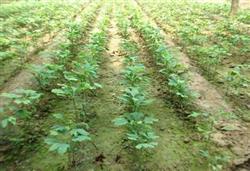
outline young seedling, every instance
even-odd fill
[[[211,136],[212,132],[213,133],[215,129],[216,120],[217,121],[215,117],[208,113],[198,112],[193,112],[189,115],[188,116],[189,118],[193,118],[195,122],[195,127],[199,133],[200,132],[203,135],[206,140],[209,140]]]
[[[233,88],[233,93],[237,94],[239,93],[239,89],[242,88],[247,88],[249,86],[250,82],[250,80],[243,76],[241,73],[244,68],[244,66],[242,65],[238,65],[238,66],[231,70],[227,72],[227,76],[226,74],[225,79],[229,86],[227,87],[228,91],[227,91],[228,93],[231,87]]]
[[[94,34],[93,34],[90,39],[91,40],[89,45],[87,47],[89,50],[90,55],[94,58],[95,58],[96,62],[97,61],[101,60],[99,59],[101,55],[100,55],[103,51],[105,49],[105,45],[104,47],[106,40],[106,34],[103,32],[98,32]]]
[[[45,90],[47,90],[54,86],[55,86],[55,82],[61,78],[62,78],[62,74],[64,67],[63,65],[51,64],[46,64],[42,65],[36,65],[32,66],[32,70],[35,77],[38,82],[40,87]]]
[[[73,55],[70,50],[70,44],[68,43],[64,43],[66,44],[61,44],[59,49],[56,53],[55,58],[55,62],[59,65],[64,65],[62,66],[66,65],[67,62]]]
[[[2,98],[6,98],[7,103],[0,111],[1,116],[0,123],[1,128],[3,128],[2,133],[2,138],[4,141],[11,142],[9,143],[13,145],[13,147],[18,148],[22,146],[24,141],[30,141],[34,140],[33,130],[31,133],[31,131],[34,127],[33,128],[33,123],[31,119],[33,115],[36,115],[37,109],[36,107],[42,95],[41,93],[37,93],[36,91],[30,90],[19,89],[12,93],[5,93],[1,94]]]
[[[120,98],[123,103],[124,103],[128,106],[130,111],[132,111],[136,112],[140,110],[143,106],[147,105],[153,101],[151,100],[146,99],[145,95],[141,90],[140,88],[136,87],[130,87],[126,89],[123,94]]]
[[[188,87],[187,84],[188,83],[179,76],[175,74],[171,74],[169,77],[168,84],[171,92],[177,96],[180,100],[186,103],[187,102],[191,101],[194,97],[194,95]]]
[[[138,63],[138,57],[136,56],[126,56],[126,57],[124,61],[125,64],[129,66],[134,65]]]
[[[77,46],[82,38],[83,34],[82,33],[82,27],[81,23],[75,22],[73,22],[68,25],[67,35],[66,35],[68,39],[70,42],[70,51],[73,55],[77,55],[75,54],[77,51]]]
[[[222,170],[224,165],[228,163],[230,158],[228,155],[222,154],[212,154],[207,150],[200,150],[200,155],[207,160],[212,171],[220,171]]]
[[[15,126],[17,122],[15,121],[20,120],[25,120],[30,118],[32,114],[33,114],[36,112],[36,108],[35,106],[39,101],[42,95],[41,93],[37,93],[36,91],[32,90],[17,89],[14,93],[5,93],[1,94],[1,96],[6,98],[11,101],[5,106],[4,107],[1,112],[3,112],[4,113],[6,117],[1,121],[1,125],[4,129],[5,128],[10,124]]]
[[[123,40],[122,45],[121,43],[123,51],[127,53],[127,55],[132,56],[136,56],[138,52],[138,50],[139,50],[137,45],[133,42],[129,40],[125,40],[127,39]]]
[[[157,142],[154,141],[158,138],[153,131],[151,125],[158,120],[152,117],[147,116],[144,114],[140,112],[134,112],[132,113],[127,113],[122,117],[117,118],[113,120],[114,124],[117,126],[127,126],[128,133],[127,134],[127,139],[131,141],[134,148],[139,150],[143,150],[153,148],[157,146]]]
[[[79,152],[78,148],[81,143],[92,140],[91,139],[90,134],[85,130],[87,129],[83,127],[78,125],[79,124],[73,124],[76,122],[69,122],[65,123],[64,120],[64,116],[61,114],[57,114],[59,113],[53,115],[55,118],[60,124],[57,124],[51,127],[50,132],[48,136],[45,140],[45,143],[49,145],[49,151],[53,151],[61,155],[66,154],[68,154],[69,167],[73,166],[74,168],[76,163],[75,159],[75,155]]]
[[[145,69],[144,65],[140,64],[136,64],[138,65],[134,65],[126,67],[124,71],[123,72],[124,77],[128,85],[133,86],[135,86],[143,82],[144,80],[145,82],[144,72],[145,74]]]

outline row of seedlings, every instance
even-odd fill
[[[222,76],[221,81],[229,82],[228,87],[233,93],[237,95],[240,88],[248,87],[249,79],[245,76],[244,71],[249,69],[249,64],[240,65],[228,70],[228,73],[222,74],[219,77],[217,71],[225,59],[229,59],[236,56],[240,57],[245,56],[249,49],[248,45],[250,40],[247,30],[244,26],[238,27],[242,24],[240,20],[235,20],[224,18],[223,22],[211,22],[215,19],[211,17],[203,18],[207,15],[206,10],[210,9],[214,13],[219,11],[225,13],[222,9],[222,6],[210,6],[210,7],[195,3],[187,3],[184,1],[180,1],[177,3],[167,3],[163,2],[159,3],[152,3],[155,1],[147,0],[149,1],[139,2],[139,3],[159,24],[163,26],[164,30],[168,30],[177,37],[180,37],[177,40],[187,51],[190,57],[194,59],[208,77],[208,78],[217,79]],[[187,7],[194,9],[193,10],[192,14],[182,9]],[[209,37],[204,30],[209,30],[211,35]],[[182,12],[184,17],[179,17],[180,12]],[[159,8],[159,6],[164,6],[159,10],[153,10]],[[175,8],[178,6],[182,6],[182,8]],[[148,4],[143,7],[143,3]],[[169,27],[164,27],[165,24]],[[179,22],[176,22],[177,18]]]
[[[88,141],[96,147],[94,143],[91,139],[90,133],[88,132],[89,126],[87,122],[88,116],[88,96],[95,92],[95,90],[102,87],[96,80],[98,76],[98,70],[101,59],[102,54],[105,49],[107,41],[107,30],[109,23],[109,16],[107,15],[109,11],[105,8],[100,15],[103,17],[98,21],[97,25],[98,31],[92,33],[90,37],[89,42],[85,46],[80,49],[78,54],[76,54],[76,58],[72,61],[72,64],[70,68],[63,71],[63,84],[58,84],[58,88],[52,89],[52,91],[55,95],[66,100],[70,98],[73,108],[71,111],[67,111],[63,113],[54,113],[53,115],[57,121],[56,121],[54,126],[52,126],[49,134],[45,141],[49,146],[49,151],[54,151],[60,155],[67,154],[68,158],[68,167],[76,167],[77,163],[77,155],[82,157],[80,149],[84,146],[84,143]]]
[[[142,12],[138,9],[134,8],[131,4],[127,6],[128,12],[132,15],[131,26],[136,29],[143,39],[147,47],[154,58],[158,66],[161,68],[160,71],[167,79],[167,83],[169,91],[171,94],[171,99],[175,104],[177,108],[181,108],[183,112],[187,113],[189,118],[194,122],[194,126],[197,131],[203,135],[203,140],[208,142],[211,141],[211,135],[215,129],[215,125],[217,121],[216,117],[209,113],[200,111],[193,105],[194,100],[197,94],[191,91],[188,85],[188,79],[186,74],[185,76],[185,69],[179,62],[169,51],[164,41],[164,38],[161,34],[159,29],[154,27],[150,23],[145,21]],[[211,168],[219,169],[228,161],[228,157],[223,155],[219,152],[213,155],[213,152],[209,152],[209,147],[205,147],[205,149],[201,151],[200,155],[201,155],[207,159]],[[194,112],[193,108],[198,111]]]
[[[29,15],[24,18],[21,17],[21,19],[18,17],[15,21],[8,23],[0,23],[0,27],[3,27],[2,32],[0,35],[0,78],[0,85],[4,85],[4,84],[10,77],[15,75],[19,70],[23,68],[25,63],[32,58],[29,57],[36,55],[36,53],[45,48],[56,36],[60,38],[61,32],[64,32],[63,28],[65,28],[66,24],[73,19],[79,13],[84,9],[86,3],[80,3],[77,7],[75,4],[69,5],[66,9],[67,12],[64,12],[62,7],[66,7],[64,6],[58,8],[56,4],[53,5],[49,3],[47,7],[43,7],[46,9],[42,9],[43,13],[41,15],[38,11],[35,15]],[[24,22],[21,28],[15,28],[16,23],[20,20]],[[65,15],[59,15],[63,13]],[[47,19],[44,21],[43,19]]]
[[[186,1],[178,1],[178,3],[168,2],[155,3],[151,0],[146,0],[138,3],[156,22],[165,31],[173,35],[174,39],[186,52],[189,58],[193,59],[204,76],[223,91],[227,98],[229,98],[239,109],[235,110],[239,115],[245,117],[248,109],[247,105],[249,100],[250,90],[246,88],[250,86],[250,80],[247,74],[250,69],[250,64],[245,60],[250,49],[248,45],[250,42],[250,37],[246,30],[248,30],[244,25],[240,19],[224,18],[223,22],[214,22],[215,18],[213,17],[206,17],[208,8],[214,14],[217,12],[221,12],[221,14],[226,14],[224,10],[226,6],[212,5],[204,6],[204,4],[194,3],[190,1],[190,3],[186,3]],[[230,66],[234,58],[240,59],[234,65]],[[185,10],[187,7],[192,9],[192,14]],[[154,10],[159,8],[159,6],[164,7],[159,10]],[[175,8],[180,5],[183,8]],[[180,18],[180,12],[182,13]]]
[[[50,91],[62,77],[63,71],[65,70],[66,66],[73,54],[71,50],[74,49],[73,46],[78,47],[80,41],[86,31],[87,31],[91,24],[91,22],[95,17],[96,10],[98,6],[94,4],[87,9],[85,13],[86,14],[81,16],[86,19],[81,21],[83,22],[77,24],[75,23],[68,25],[65,34],[66,41],[60,44],[60,50],[56,53],[55,57],[54,64],[46,64],[39,66],[32,66],[34,74],[39,86],[40,92],[35,90],[27,89],[18,89],[13,92],[1,94],[1,100],[5,99],[7,102],[4,106],[0,108],[1,124],[1,139],[2,145],[11,145],[14,149],[11,151],[19,151],[16,149],[24,147],[28,143],[34,143],[37,139],[35,133],[37,132],[32,128],[36,127],[36,121],[40,116],[42,114],[40,110],[44,108],[39,102],[45,99],[50,95]],[[78,37],[78,41],[76,41],[76,37]],[[75,34],[75,40],[73,37]],[[78,26],[76,29],[76,24]]]
[[[78,13],[84,8],[86,4],[86,0],[82,0],[78,2],[70,4],[66,3],[59,4],[58,2],[54,2],[44,3],[39,4],[39,9],[37,6],[34,11],[30,10],[27,10],[27,14],[25,13],[19,13],[19,16],[11,17],[7,20],[0,23],[0,25],[3,29],[1,35],[0,33],[2,47],[1,48],[3,51],[0,57],[0,61],[3,60],[8,59],[8,57],[13,55],[4,55],[4,53],[13,52],[13,49],[21,49],[29,45],[36,46],[37,40],[44,35],[52,32],[62,28],[65,26],[65,22],[68,20],[67,16],[74,16]],[[35,7],[37,2],[31,4]],[[18,53],[14,55],[19,55]]]
[[[138,163],[138,168],[143,169],[149,153],[151,149],[155,148],[157,145],[156,139],[158,138],[153,130],[152,126],[157,120],[152,116],[144,111],[144,107],[148,105],[152,100],[147,98],[147,94],[145,88],[148,84],[147,79],[145,75],[145,69],[144,65],[140,63],[138,55],[138,48],[135,42],[131,41],[129,37],[129,24],[127,19],[121,14],[117,14],[117,20],[118,26],[121,32],[120,33],[123,39],[121,44],[122,50],[125,55],[124,65],[126,66],[123,72],[123,84],[127,87],[120,98],[121,102],[126,106],[126,112],[121,116],[113,120],[114,124],[117,126],[126,126],[126,135],[125,140],[135,156]]]
[[[133,11],[132,17],[131,26],[135,28],[142,37],[151,54],[152,54],[155,59],[156,63],[160,66],[161,70],[160,71],[167,79],[167,84],[170,92],[172,96],[171,98],[177,106],[183,108],[190,104],[193,100],[195,95],[188,87],[188,82],[185,73],[185,68],[179,62],[169,51],[159,30],[151,25],[150,23],[144,21],[142,13],[138,10],[135,11],[132,7],[128,10],[131,12]]]
[[[139,33],[143,38],[147,47],[148,47],[151,54],[155,57],[157,65],[161,67],[160,71],[168,80],[168,86],[170,91],[177,97],[180,96],[177,99],[173,98],[174,101],[178,100],[178,101],[182,105],[178,107],[183,107],[183,109],[187,111],[189,117],[200,120],[200,123],[203,119],[205,124],[202,126],[198,123],[197,127],[200,132],[204,133],[205,137],[208,138],[210,133],[211,133],[215,123],[218,118],[208,113],[200,111],[196,106],[192,105],[197,95],[197,93],[190,89],[188,83],[188,75],[185,75],[186,68],[180,64],[178,60],[171,54],[166,45],[164,39],[163,35],[161,35],[159,28],[151,26],[150,22],[143,21],[143,14],[141,10],[137,10],[134,14],[134,24],[132,20],[133,27],[136,28]],[[176,75],[178,79],[172,79],[173,75]],[[193,112],[192,108],[201,112]],[[203,126],[208,128],[202,128]]]
[[[72,60],[77,54],[80,50],[81,46],[77,46],[85,43],[82,41],[86,40],[87,35],[89,32],[97,14],[98,10],[100,7],[102,3],[94,3],[91,5],[79,16],[80,20],[77,20],[73,22],[68,23],[65,36],[68,39],[59,45],[60,46],[58,51],[56,51],[56,54],[53,59],[53,62],[51,63],[40,65],[34,65],[32,68],[34,75],[36,79],[39,84],[39,88],[43,90],[44,91],[50,92],[52,88],[56,86],[57,82],[62,78],[62,72],[66,69],[70,69]]]

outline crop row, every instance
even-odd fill
[[[123,40],[121,45],[123,51],[125,55],[124,64],[126,66],[123,72],[124,84],[127,88],[124,90],[122,95],[120,99],[127,107],[127,111],[124,115],[124,117],[120,117],[114,121],[116,125],[120,125],[118,122],[123,121],[122,125],[127,125],[128,129],[127,138],[132,141],[136,149],[142,149],[153,148],[158,144],[154,142],[157,137],[154,133],[150,125],[157,120],[143,113],[143,107],[149,104],[152,100],[148,99],[145,91],[145,87],[147,84],[147,80],[145,74],[145,69],[144,65],[140,63],[139,58],[138,52],[138,48],[135,42],[131,41],[126,35]],[[124,22],[129,20],[126,20],[121,16],[116,17],[119,18],[118,23],[119,28],[124,31],[120,34],[124,35],[128,32],[127,30],[128,28],[126,23],[124,26]]]
[[[188,81],[188,75],[185,75],[186,68],[180,64],[180,62],[175,58],[166,45],[163,35],[160,32],[159,28],[155,27],[148,21],[144,17],[142,12],[139,8],[133,7],[132,3],[126,6],[127,12],[132,15],[130,26],[136,30],[138,34],[142,37],[142,40],[145,44],[148,49],[150,54],[154,57],[156,63],[159,67],[159,71],[166,79],[166,85],[171,96],[170,101],[179,108],[183,109],[183,113],[188,112],[188,117],[199,118],[203,118],[197,123],[198,130],[202,130],[200,123],[210,123],[209,118],[207,113],[194,112],[192,111],[196,108],[193,104],[196,97],[196,93],[191,90]],[[208,130],[203,130],[204,132],[208,131],[209,133],[211,128],[209,126]],[[204,119],[204,122],[201,120]]]
[[[79,42],[76,42],[76,40],[80,41],[82,37],[81,35],[87,30],[90,25],[90,21],[95,17],[92,7],[90,7],[85,14],[80,17],[87,17],[82,21],[81,25],[76,22],[68,25],[67,30],[64,34],[66,39],[65,42],[60,44],[60,48],[55,55],[54,64],[45,64],[41,66],[33,66],[37,69],[33,72],[39,84],[41,90],[45,90],[50,91],[52,87],[47,87],[48,85],[53,86],[57,85],[52,83],[59,81],[56,79],[60,79],[60,75],[57,73],[62,72],[70,57],[72,57],[74,52],[72,47],[77,47]],[[38,100],[42,95],[33,90],[27,90],[19,89],[12,93],[4,93],[0,96],[10,99],[10,103],[5,105],[5,106],[1,111],[1,117],[6,117],[2,121],[2,127],[6,127],[10,124],[14,125],[19,123],[24,124],[18,119],[26,119],[26,116],[21,116],[27,112],[30,116],[36,112],[33,110],[30,111],[30,107],[32,106],[32,110],[36,105]],[[21,110],[22,111],[28,111],[21,114],[21,115],[17,113]]]
[[[50,133],[46,139],[45,142],[50,146],[49,151],[55,151],[60,154],[68,153],[69,166],[75,165],[75,157],[79,152],[80,144],[86,141],[91,141],[91,136],[89,132],[88,133],[89,126],[86,121],[88,116],[87,106],[88,106],[87,98],[88,94],[93,93],[95,89],[102,88],[102,86],[96,82],[99,65],[101,61],[101,57],[106,45],[107,39],[107,30],[109,23],[109,16],[107,15],[107,11],[105,11],[99,15],[103,15],[103,17],[98,21],[97,26],[99,30],[91,34],[89,42],[80,50],[75,59],[70,67],[70,70],[65,69],[61,71],[63,73],[60,73],[63,79],[62,83],[58,84],[57,88],[52,89],[51,93],[53,93],[60,98],[67,100],[71,100],[73,108],[69,113],[55,113],[54,116],[58,121],[55,125],[51,127]],[[81,26],[76,29],[81,31]],[[72,42],[77,42],[77,39]],[[68,115],[72,116],[70,119]]]
[[[0,85],[1,85],[20,70],[28,60],[30,60],[32,56],[45,46],[46,42],[50,42],[53,37],[56,36],[58,31],[61,30],[61,32],[64,25],[72,19],[75,14],[75,10],[80,11],[82,10],[82,6],[69,6],[69,9],[64,18],[60,18],[60,14],[63,10],[63,8],[57,8],[53,3],[47,6],[44,4],[43,8],[37,10],[36,14],[30,14],[24,17],[18,18],[14,17],[11,22],[11,18],[5,22],[1,22],[1,28],[2,32],[0,35],[0,68],[1,74]],[[25,23],[21,26],[16,28],[15,25],[18,25],[20,19],[24,22],[32,22],[35,24],[29,23]],[[50,7],[52,11],[49,16],[46,9],[46,8]]]
[[[63,70],[62,65],[66,65],[69,68],[71,64],[68,60],[67,56],[74,56],[80,50],[80,46],[73,46],[69,43],[66,40],[65,43],[60,45],[60,50],[56,51],[56,55],[54,60],[56,64],[34,65],[32,68],[33,71],[36,79],[39,83],[40,88],[45,90],[47,89],[51,89],[50,85],[51,86],[54,86],[57,82],[52,80],[56,78],[60,79],[60,78],[54,70]],[[70,41],[75,43],[73,44],[82,43],[84,42],[76,42],[78,41],[82,41],[87,35],[91,25],[96,16],[97,10],[100,7],[101,3],[97,3],[89,6],[79,17],[82,20],[78,21],[75,21],[72,25],[72,23],[67,26],[71,26],[66,29],[66,33],[65,35],[68,39]],[[81,22],[81,27],[78,27],[78,22]]]
[[[41,66],[42,69],[35,72],[36,77],[40,85],[42,93],[32,90],[26,90],[20,89],[13,93],[4,93],[1,95],[9,99],[11,103],[9,103],[1,109],[1,115],[6,117],[2,119],[1,124],[2,128],[11,128],[8,130],[4,129],[6,134],[3,138],[13,144],[17,144],[26,140],[24,139],[32,128],[34,121],[39,109],[39,100],[42,100],[43,96],[53,96],[55,101],[68,100],[71,105],[72,102],[73,110],[65,113],[50,113],[50,115],[54,117],[53,125],[49,131],[49,135],[45,142],[50,146],[50,151],[55,151],[60,154],[67,153],[69,158],[69,167],[71,167],[74,162],[75,149],[81,142],[90,140],[90,136],[87,130],[88,126],[85,122],[86,116],[85,114],[86,96],[91,92],[98,88],[101,88],[101,85],[95,82],[97,75],[98,66],[101,60],[100,57],[104,49],[107,38],[107,29],[109,22],[109,17],[105,9],[102,13],[103,17],[97,24],[99,31],[91,34],[88,44],[84,45],[84,39],[90,25],[94,21],[95,15],[96,7],[102,4],[103,0],[94,6],[89,7],[85,14],[80,17],[80,19],[68,25],[65,34],[66,39],[65,42],[61,43],[60,49],[55,56],[54,63]],[[81,100],[81,104],[77,102]]]
[[[139,61],[139,50],[137,44],[130,39],[131,35],[129,29],[129,20],[125,16],[124,12],[118,11],[121,12],[116,14],[117,24],[119,28],[122,39],[121,45],[122,54],[124,54],[124,64],[125,68],[122,73],[123,77],[123,83],[126,88],[124,89],[122,94],[120,98],[121,103],[125,105],[126,112],[121,116],[113,120],[114,124],[117,126],[122,126],[126,127],[125,142],[128,142],[128,145],[131,149],[133,154],[138,156],[137,160],[140,168],[142,169],[144,164],[145,157],[148,151],[149,150],[156,147],[158,143],[155,141],[158,137],[155,133],[152,126],[157,120],[152,115],[154,114],[144,112],[145,105],[146,106],[153,101],[148,98],[145,88],[148,84],[147,79],[145,75],[145,68],[143,64]]]
[[[142,40],[148,49],[150,54],[154,57],[155,61],[159,68],[159,72],[166,78],[166,83],[168,90],[171,95],[170,99],[178,109],[180,106],[183,110],[183,113],[188,112],[188,117],[194,124],[194,128],[202,135],[202,139],[206,142],[210,142],[211,135],[215,129],[215,125],[218,120],[215,115],[205,112],[199,111],[193,104],[196,97],[196,93],[191,90],[188,83],[188,75],[184,75],[186,70],[168,49],[163,36],[158,28],[153,26],[147,19],[143,14],[141,10],[132,2],[129,2],[125,7],[127,11],[126,15],[131,17],[130,19],[131,23],[127,25],[135,29],[142,38]],[[213,155],[214,151],[205,147],[201,151],[200,155],[204,157],[208,162],[212,169],[219,169],[228,160],[226,155],[218,153]]]
[[[132,17],[130,25],[138,31],[138,32],[143,38],[147,47],[154,58],[157,64],[161,68],[159,72],[163,74],[167,79],[167,83],[169,90],[173,96],[172,100],[176,103],[183,105],[187,104],[193,101],[194,95],[190,90],[188,86],[187,80],[188,78],[184,75],[185,69],[175,57],[171,54],[166,45],[164,39],[161,34],[159,30],[150,23],[145,20],[142,13],[137,8],[133,8],[131,4],[130,6],[127,6],[128,13],[131,13]]]
[[[0,61],[6,60],[12,58],[24,58],[29,46],[36,47],[37,42],[39,38],[46,34],[50,35],[54,31],[59,30],[64,27],[69,20],[68,16],[73,16],[76,11],[80,11],[82,9],[82,5],[86,5],[86,1],[81,1],[80,5],[76,4],[72,5],[64,4],[64,3],[58,7],[58,3],[54,3],[52,2],[44,4],[38,8],[38,7],[33,10],[27,10],[28,12],[23,13],[19,16],[10,17],[6,20],[1,23],[0,47],[1,47]]]
[[[240,12],[236,18],[229,18],[228,15],[229,6],[225,5],[201,4],[183,0],[174,3],[170,1],[137,0],[151,17],[155,19],[164,30],[170,34],[178,44],[180,44],[190,57],[194,59],[209,79],[215,80],[224,83],[226,92],[238,96],[243,93],[248,98],[249,91],[245,90],[249,85],[250,81],[246,73],[249,71],[249,63],[247,59],[250,51],[249,46],[250,40],[248,28],[243,22],[249,18],[247,11],[244,11],[244,15]]]

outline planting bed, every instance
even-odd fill
[[[156,170],[205,171],[230,170],[241,171],[250,170],[250,140],[249,55],[250,51],[249,8],[240,9],[235,16],[229,16],[230,4],[226,2],[213,3],[188,0],[95,0],[21,1],[10,2],[0,5],[0,171],[26,170],[80,170],[131,171]]]

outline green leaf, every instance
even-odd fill
[[[4,129],[5,128],[8,126],[8,119],[5,119],[1,121],[1,125]]]
[[[206,158],[208,158],[210,155],[208,151],[206,150],[200,150],[201,157],[202,156]]]
[[[123,118],[124,117],[120,117],[113,120],[114,125],[119,126],[126,125],[128,123],[127,119]]]
[[[150,139],[156,139],[160,137],[158,136],[156,136],[154,132],[147,132],[147,134],[146,134],[149,140]]]
[[[14,117],[9,117],[8,119],[9,123],[13,124],[11,125],[16,125],[16,118]]]
[[[31,101],[28,99],[16,99],[14,102],[17,104],[22,104],[26,105],[31,104]]]
[[[13,93],[2,93],[0,96],[5,97],[10,99],[14,99],[19,97],[20,96]]]
[[[16,118],[11,116],[12,117],[9,117],[1,121],[1,126],[4,128],[6,128],[10,122],[12,125],[16,125]]]
[[[50,135],[55,136],[59,135],[59,133],[58,132],[54,130],[50,130]]]
[[[64,72],[64,76],[66,80],[67,79],[69,81],[76,81],[74,82],[78,81],[78,80],[74,74],[75,73],[68,72]]]
[[[55,151],[59,153],[59,154],[63,154],[67,152],[67,151],[70,147],[70,145],[65,143],[55,143],[51,145],[49,149],[49,151]]]
[[[65,97],[65,91],[64,91],[61,89],[52,89],[52,91],[50,91],[58,96]]]
[[[153,148],[159,144],[156,142],[152,142],[150,143],[142,143],[135,146],[137,149],[142,149],[149,148]]]
[[[70,145],[68,144],[61,144],[59,145],[58,146],[57,152],[60,154],[63,154],[69,149]]]
[[[58,143],[55,143],[51,145],[49,149],[49,151],[56,151],[58,147]]]
[[[130,113],[126,114],[128,119],[128,120],[132,121],[130,120],[138,121],[142,121],[143,117],[144,119],[144,114],[141,112],[132,112],[134,113]]]
[[[127,133],[128,139],[131,140],[135,141],[140,137],[136,134]]]
[[[194,117],[195,118],[201,115],[202,114],[197,112],[193,112],[189,115],[187,116],[190,117]]]

